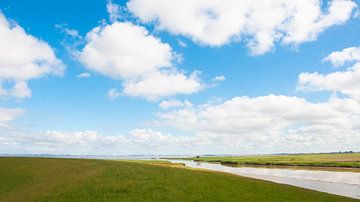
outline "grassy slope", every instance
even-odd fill
[[[16,158],[0,158],[0,201],[127,201],[352,201],[352,199],[304,189],[236,176],[227,174],[194,170],[177,167],[168,167],[165,162],[153,166],[151,161],[147,163],[95,160],[66,159]]]
[[[314,154],[292,155],[275,155],[253,156],[248,156],[226,157],[212,157],[190,158],[187,159],[200,160],[210,162],[233,163],[253,165],[286,165],[311,166],[334,167],[347,167],[360,168],[360,153],[344,153],[342,154]]]

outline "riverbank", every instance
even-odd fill
[[[0,201],[119,201],[305,201],[357,201],[353,199],[286,185],[280,184],[217,172],[195,170],[186,168],[180,164],[170,164],[166,162],[150,161],[143,162],[139,161],[131,162],[106,160],[72,159],[30,158],[0,158]]]
[[[325,167],[332,167],[355,168],[360,168],[360,153],[329,153],[325,154],[297,154],[289,155],[291,154],[283,155],[269,155],[247,156],[209,156],[186,158],[181,159],[187,160],[191,160],[209,162],[214,162],[222,164],[233,165],[265,165],[269,166],[273,165],[284,166],[302,166]]]
[[[257,167],[249,166],[229,166],[216,163],[212,163],[187,160],[171,160],[171,162],[184,164],[189,167],[199,169],[204,169],[229,173],[252,178],[270,181],[283,184],[291,185],[304,188],[328,193],[360,199],[360,172],[359,172],[329,171],[334,169],[333,168],[325,170],[308,170],[303,167],[296,169],[292,166],[288,168],[281,167],[255,166]]]

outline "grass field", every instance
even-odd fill
[[[307,166],[330,167],[339,167],[360,168],[360,153],[333,153],[329,154],[312,154],[290,155],[271,155],[249,156],[209,156],[197,158],[185,158],[188,160],[197,160],[209,162],[218,162],[224,164],[233,164],[256,165],[273,165],[296,166]]]
[[[169,166],[168,162],[131,162],[99,160],[31,158],[0,158],[0,202],[11,201],[17,202],[26,201],[356,201],[352,199],[304,189],[290,186],[221,173],[188,169],[178,164]]]

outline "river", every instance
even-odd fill
[[[188,160],[171,160],[171,162],[178,163],[182,163],[191,168],[198,168],[211,170],[224,172],[242,176],[265,180],[310,189],[318,191],[360,199],[360,172],[336,171],[314,170],[299,169],[279,168],[253,167],[236,167],[226,166],[216,163],[197,162]]]

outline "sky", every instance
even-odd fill
[[[312,152],[358,151],[360,147],[360,19],[359,0],[306,0],[302,1],[282,0],[251,1],[191,0],[131,0],[127,1],[113,0],[82,1],[58,0],[48,1],[0,0],[0,154],[92,154],[105,155],[154,154],[248,154]]]

